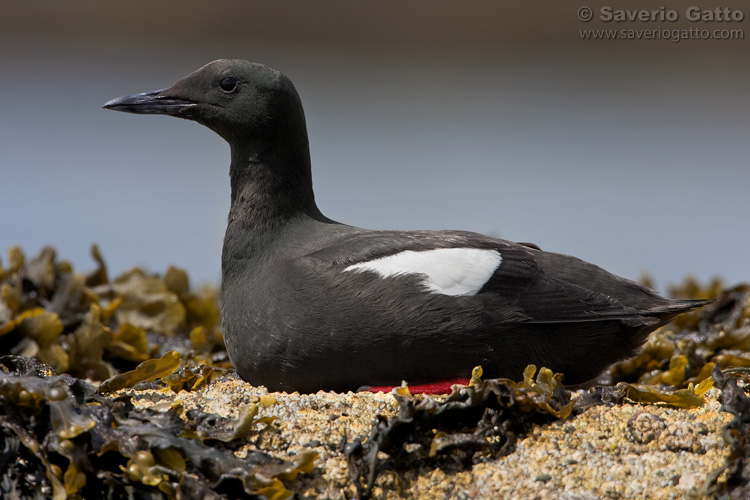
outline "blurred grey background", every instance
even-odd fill
[[[296,85],[306,108],[318,204],[326,215],[342,222],[371,228],[465,229],[538,244],[544,249],[574,255],[634,280],[648,270],[661,290],[691,274],[702,280],[721,275],[729,284],[750,279],[750,171],[748,149],[750,141],[750,40],[582,40],[578,30],[594,28],[749,28],[750,20],[732,23],[624,23],[582,22],[575,16],[579,7],[653,8],[653,2],[521,2],[417,0],[412,2],[274,1],[45,2],[36,0],[4,4],[0,27],[0,252],[19,244],[31,255],[49,243],[80,270],[92,269],[88,246],[97,241],[113,274],[138,264],[160,273],[171,263],[186,268],[195,282],[219,282],[221,245],[229,201],[227,145],[209,130],[188,121],[101,111],[100,106],[115,96],[159,89],[215,58],[236,57],[265,63],[284,71]],[[711,1],[700,6],[750,9],[745,3]],[[683,14],[686,3],[663,2]]]

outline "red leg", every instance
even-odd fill
[[[411,394],[427,394],[431,395],[448,394],[451,392],[451,386],[455,384],[468,385],[469,382],[469,378],[455,378],[431,383],[414,385],[407,385]],[[371,386],[360,388],[360,391],[375,392],[391,392],[394,388],[400,386]]]

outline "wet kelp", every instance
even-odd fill
[[[431,467],[457,465],[468,468],[479,455],[495,457],[511,453],[519,436],[526,434],[532,427],[568,417],[572,411],[571,394],[562,386],[562,374],[553,375],[549,369],[542,368],[535,379],[536,367],[532,365],[525,370],[523,382],[518,383],[505,379],[481,380],[481,368],[477,367],[468,386],[455,386],[446,400],[438,401],[428,396],[418,400],[413,398],[405,385],[393,392],[399,404],[399,414],[390,419],[380,416],[366,440],[356,440],[347,446],[346,453],[352,478],[362,499],[369,497],[378,475],[387,469],[404,470],[426,465]],[[381,453],[388,454],[386,459],[379,458]]]
[[[713,385],[711,375],[717,367],[724,370],[734,367],[750,367],[750,284],[739,285],[721,292],[717,281],[702,289],[693,280],[689,280],[680,288],[672,288],[671,294],[678,297],[715,298],[716,302],[699,310],[690,312],[680,316],[670,325],[653,333],[639,355],[614,365],[605,377],[606,387],[617,383],[616,387],[626,389],[625,395],[633,401],[649,403],[664,402],[676,407],[687,408],[701,405],[703,401],[701,394]]]
[[[36,361],[11,355],[0,357],[0,434],[2,445],[0,452],[0,497],[11,498],[34,496],[57,499],[74,498],[237,498],[263,495],[269,498],[285,498],[291,495],[283,483],[313,469],[314,453],[303,455],[294,464],[251,449],[243,459],[234,454],[236,441],[244,438],[259,421],[254,419],[258,409],[251,405],[242,408],[237,419],[227,419],[197,411],[188,412],[182,419],[178,412],[161,412],[151,408],[136,410],[127,395],[115,398],[101,396],[94,386],[73,377],[53,375],[49,368]]]
[[[699,310],[689,312],[676,318],[674,322],[652,334],[641,352],[637,357],[615,364],[611,369],[608,382],[615,383],[620,381],[633,382],[648,385],[669,385],[685,389],[690,383],[696,385],[709,376],[717,363],[722,369],[731,366],[750,366],[750,284],[739,285],[719,293],[716,283],[702,289],[689,279],[684,287],[671,289],[672,294],[681,298],[689,294],[697,298],[716,298],[716,302]]]

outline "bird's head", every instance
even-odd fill
[[[212,129],[231,144],[250,139],[298,133],[299,126],[304,127],[304,116],[298,94],[289,79],[278,71],[264,65],[237,59],[219,59],[208,64],[179,80],[166,89],[120,97],[107,102],[103,107],[112,110],[143,114],[163,114],[193,120]]]

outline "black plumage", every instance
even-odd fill
[[[469,232],[451,231],[374,231],[341,224],[328,219],[317,208],[313,194],[307,134],[302,104],[291,82],[277,70],[240,60],[219,60],[206,65],[164,90],[119,98],[105,104],[105,108],[136,113],[168,114],[204,124],[227,140],[231,148],[231,205],[223,249],[221,303],[223,331],[229,356],[241,377],[274,390],[351,390],[363,385],[394,385],[405,379],[415,384],[468,376],[473,366],[482,364],[487,376],[518,378],[527,364],[534,363],[565,373],[566,383],[580,383],[595,377],[613,362],[635,354],[649,333],[683,312],[706,302],[665,299],[647,288],[573,257],[541,251],[532,244],[515,243]],[[437,249],[479,249],[501,262],[471,293],[445,294],[427,288],[428,276],[410,271],[384,276],[375,271],[347,268],[371,260],[413,252],[419,260]],[[474,262],[455,260],[457,268],[479,266]]]

